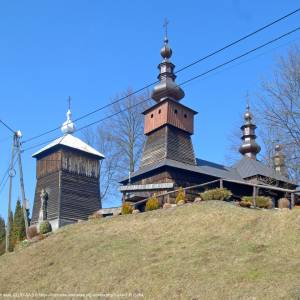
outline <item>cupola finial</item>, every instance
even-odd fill
[[[166,99],[170,99],[176,101],[181,100],[184,96],[184,92],[175,82],[176,76],[174,72],[175,65],[169,60],[172,55],[172,50],[169,45],[168,34],[168,26],[169,22],[166,18],[163,25],[165,33],[164,40],[164,44],[161,49],[160,53],[163,59],[163,61],[157,66],[160,72],[158,76],[159,82],[154,88],[151,96],[154,100],[158,102],[162,101]]]
[[[163,26],[165,30],[165,35],[164,40],[167,44],[168,40],[168,28],[169,20],[166,18],[165,18]]]
[[[72,134],[75,130],[75,125],[71,119],[72,114],[71,111],[71,98],[69,95],[68,100],[68,110],[66,114],[67,118],[67,119],[62,125],[61,130],[64,135],[68,134]]]
[[[279,140],[278,140],[276,145],[275,146],[275,153],[273,157],[273,161],[274,167],[276,171],[277,172],[284,176],[287,176],[287,172],[285,162],[285,156],[283,152],[283,148],[281,144],[279,144]]]
[[[260,152],[261,148],[256,142],[256,137],[255,133],[256,125],[252,123],[253,116],[250,110],[249,97],[247,94],[247,105],[245,115],[244,113],[244,118],[245,122],[241,129],[243,133],[242,138],[243,142],[239,149],[239,152],[243,155],[244,155],[252,159],[256,159],[256,155]]]

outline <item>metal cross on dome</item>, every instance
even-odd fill
[[[247,90],[246,97],[246,101],[247,107],[246,105],[248,111],[250,108],[250,98],[249,93]]]
[[[69,95],[67,102],[68,100],[68,108],[70,111],[71,107],[71,98]]]
[[[167,40],[168,36],[168,27],[169,21],[166,17],[163,24],[163,26],[165,30],[165,37]]]

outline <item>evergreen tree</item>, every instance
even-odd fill
[[[25,239],[26,238],[26,234],[24,217],[23,210],[21,206],[19,199],[16,204],[16,206],[14,216],[12,232],[13,243],[14,245],[19,242]]]
[[[0,216],[0,255],[2,255],[5,251],[5,244],[6,232],[5,223],[4,219]]]
[[[13,214],[11,210],[9,217],[10,230],[9,239],[9,250],[11,253],[14,249],[13,233]]]

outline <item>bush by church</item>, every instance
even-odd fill
[[[229,190],[225,188],[216,188],[214,189],[208,190],[202,193],[200,193],[200,197],[205,201],[210,200],[219,200],[223,201],[225,200],[229,200],[232,195],[232,192]]]

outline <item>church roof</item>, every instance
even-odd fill
[[[219,178],[242,181],[250,177],[258,175],[268,177],[273,179],[291,184],[296,186],[296,184],[280,174],[271,168],[256,160],[244,157],[234,165],[230,167],[225,166],[201,159],[196,159],[197,165],[191,165],[170,159],[166,159],[159,162],[143,168],[139,169],[135,173],[131,175],[131,178],[138,176],[156,169],[161,167],[166,166],[182,169]],[[125,181],[126,179],[122,180]]]
[[[75,149],[98,157],[101,159],[105,158],[103,157],[105,156],[78,138],[74,136],[71,134],[67,134],[53,141],[49,144],[33,154],[32,157],[36,157],[43,153],[44,152],[53,148],[60,145],[73,149]]]
[[[239,174],[236,171],[222,165],[200,159],[196,159],[197,165],[188,164],[171,159],[164,159],[154,164],[141,168],[132,174],[131,177],[132,178],[146,173],[164,166],[167,166],[185,170],[197,173],[205,174],[211,176],[220,178],[224,178],[238,180],[243,180]]]
[[[276,180],[286,182],[291,184],[295,184],[295,183],[291,181],[286,177],[277,172],[272,168],[267,166],[261,162],[254,159],[251,159],[245,156],[241,159],[241,160],[236,163],[232,168],[236,169],[239,174],[240,174],[242,178],[248,178],[254,176],[259,175],[275,179]]]

